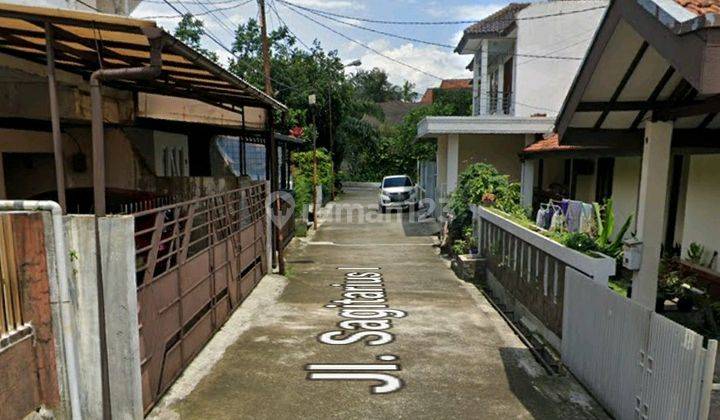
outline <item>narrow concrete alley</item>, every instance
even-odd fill
[[[326,217],[315,237],[294,246],[287,256],[288,277],[267,276],[150,415],[160,418],[206,419],[252,418],[256,419],[341,418],[345,419],[392,418],[473,418],[531,418],[554,419],[607,418],[596,402],[569,376],[548,376],[523,344],[473,285],[457,279],[432,242],[438,226],[431,222],[410,222],[408,214],[377,214],[376,190],[346,190],[340,201],[330,204],[329,210],[348,205],[356,212],[352,219]],[[347,324],[337,325],[353,318],[341,317],[340,308],[325,307],[348,291],[353,279],[380,277],[358,273],[380,273],[387,301],[387,311],[365,327],[377,326],[388,319],[388,329],[359,333]],[[360,370],[363,375],[386,374],[400,381],[385,383],[358,374]],[[359,223],[359,208],[377,222]]]

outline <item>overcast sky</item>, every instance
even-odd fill
[[[326,50],[337,49],[342,59],[347,63],[360,58],[364,68],[380,67],[386,70],[395,84],[402,84],[406,79],[418,85],[416,89],[421,95],[427,87],[438,86],[439,80],[435,76],[443,78],[472,77],[465,67],[472,57],[455,54],[452,49],[408,41],[366,31],[305,13],[351,38],[377,50],[390,57],[429,73],[424,73],[391,61],[310,21],[289,9],[277,0],[267,0],[269,6],[274,6],[281,17],[298,38],[309,44],[317,38]],[[482,18],[504,6],[508,1],[491,0],[285,0],[298,5],[354,17],[384,20],[403,21],[473,20]],[[209,31],[227,45],[231,44],[232,36],[229,30],[251,17],[258,18],[257,1],[251,0],[243,5],[248,0],[204,0],[210,10],[227,9],[215,12],[215,18],[193,0],[182,1],[170,0],[180,11],[185,11],[183,5],[189,7],[194,14],[207,13],[201,17]],[[456,45],[466,24],[427,26],[389,25],[347,20],[352,23],[383,31],[442,44]],[[131,16],[140,17],[171,16],[177,14],[161,0],[144,0]],[[172,32],[180,18],[156,18],[159,24]],[[218,47],[210,40],[204,39],[204,46],[217,51],[224,64],[230,55]],[[272,8],[268,7],[269,28],[276,28],[281,24]]]

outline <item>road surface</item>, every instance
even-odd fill
[[[335,217],[328,215],[316,234],[289,252],[287,280],[274,275],[264,280],[153,412],[156,417],[191,419],[281,419],[456,418],[469,419],[522,418],[559,419],[607,418],[594,400],[569,377],[548,376],[517,337],[474,286],[457,279],[434,245],[435,223],[411,221],[409,214],[377,214],[374,190],[347,191],[339,201],[330,205]]]

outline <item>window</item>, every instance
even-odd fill
[[[394,187],[408,187],[413,185],[409,177],[395,177],[391,178],[386,178],[383,182],[383,188]]]

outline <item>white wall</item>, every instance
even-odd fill
[[[537,113],[546,113],[550,115],[556,115],[581,64],[581,60],[564,60],[552,58],[539,58],[523,57],[522,54],[570,57],[584,57],[605,9],[601,8],[590,11],[539,19],[521,20],[531,17],[586,9],[606,5],[607,1],[554,1],[533,4],[518,13],[517,55],[515,62],[515,115],[528,116]]]
[[[104,13],[127,15],[137,7],[141,0],[83,0],[82,2],[75,0],[3,0],[4,2],[30,6],[36,6],[56,8],[71,9],[89,12],[94,12],[93,7]],[[92,6],[93,8],[87,6]]]
[[[684,221],[682,248],[683,258],[690,243],[695,242],[704,246],[706,250],[706,258],[710,258],[714,251],[720,251],[720,197],[720,154],[712,155],[695,155],[690,158],[690,163]],[[720,267],[716,261],[712,268],[716,270]]]
[[[629,215],[634,217],[631,225],[630,232],[634,232],[637,220],[637,205],[639,186],[641,157],[619,157],[615,159],[612,192],[612,197],[615,213],[616,231],[618,231]]]

